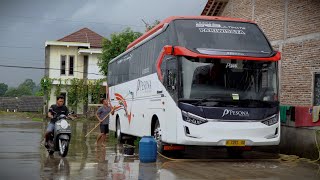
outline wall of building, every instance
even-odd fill
[[[74,78],[83,79],[84,73],[84,56],[88,56],[88,79],[91,80],[106,78],[99,72],[98,61],[98,54],[78,53],[78,47],[54,46],[48,46],[45,53],[46,57],[46,66],[51,69],[45,72],[52,78],[61,78],[64,85],[64,79],[70,79]],[[56,103],[56,95],[55,97],[56,86],[54,85],[51,90],[50,99],[48,103],[48,109],[51,105]],[[66,55],[66,71],[65,75],[61,75],[60,71],[61,67],[61,55]],[[74,75],[69,75],[69,56],[74,56]],[[84,105],[79,103],[77,110],[77,114],[82,114],[84,109]],[[61,89],[61,92],[67,92],[66,89]],[[54,80],[54,84],[57,84],[60,82]],[[66,103],[67,107],[68,105],[67,101]]]
[[[49,109],[51,105],[56,104],[56,98],[55,94],[56,88],[54,84],[51,89],[50,95],[50,99],[48,101],[47,108]]]
[[[49,70],[49,77],[52,78],[70,79],[71,78],[82,78],[83,76],[82,70],[83,68],[83,58],[80,58],[78,54],[78,48],[76,47],[56,46],[51,46],[50,49],[50,68],[55,68]],[[61,67],[61,55],[66,55],[66,73],[65,75],[61,75],[60,70],[54,70],[56,69],[60,69]],[[69,56],[74,56],[74,73],[73,75],[69,75]]]
[[[313,92],[314,72],[320,72],[320,0],[255,0],[230,0],[221,15],[225,16],[248,19],[255,21],[268,37],[274,47],[282,52],[282,59],[280,63],[280,98],[281,104],[297,106],[313,106]]]
[[[275,49],[282,52],[282,58],[279,63],[280,85],[280,101],[282,105],[299,106],[313,106],[314,90],[314,74],[320,72],[320,0],[229,0],[221,16],[226,16],[239,18],[243,18],[255,21],[264,32]],[[320,127],[299,128],[291,127],[298,123],[290,122],[289,125],[283,125],[281,129],[281,142],[279,147],[281,153],[300,155],[298,156],[314,159],[318,158],[318,152],[316,144],[316,137],[319,145],[320,143],[320,133],[316,134],[316,130]]]
[[[49,72],[49,77],[52,78],[59,78],[64,79],[77,78],[82,79],[83,77],[84,65],[84,56],[87,55],[88,57],[88,79],[99,79],[106,78],[102,75],[97,75],[102,73],[99,72],[98,59],[98,54],[87,54],[83,53],[79,54],[78,52],[78,48],[77,47],[55,46],[50,46],[50,52],[48,53],[50,57],[50,68],[59,69],[61,68],[61,55],[66,55],[66,73],[67,74],[63,75],[60,74],[60,70],[56,70],[50,69]],[[74,56],[74,75],[69,75],[69,56]]]
[[[281,131],[281,142],[279,147],[281,152],[279,153],[292,155],[292,154],[312,159],[317,159],[319,156],[319,154],[316,141],[318,141],[319,146],[320,144],[320,133],[314,129],[287,127],[289,126],[282,126]]]
[[[48,107],[49,109],[51,105],[56,104],[56,98],[57,96],[55,94],[56,89],[56,85],[53,85],[51,90],[50,99],[48,103]],[[66,98],[65,100],[66,100],[65,104],[68,108],[71,112],[71,110],[76,111],[77,114],[81,114],[85,113],[83,111],[84,105],[83,103],[79,103],[77,109],[72,109],[68,104],[68,97],[67,97]],[[61,88],[61,93],[66,93],[66,96],[69,96],[67,94],[67,92],[66,88]]]
[[[88,58],[88,79],[92,79],[90,80],[97,79],[101,79],[106,78],[105,76],[101,75],[96,75],[98,74],[102,74],[100,71],[99,73],[100,69],[98,65],[98,60],[99,62],[98,58],[99,54],[90,54]]]
[[[45,76],[49,76],[49,70],[50,56],[50,46],[46,46],[45,49],[45,69],[46,67],[45,72]]]

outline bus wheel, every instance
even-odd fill
[[[157,143],[157,150],[159,153],[163,153],[163,149],[162,134],[160,124],[158,120],[157,120],[154,126],[154,137]]]
[[[117,118],[116,123],[116,135],[118,143],[123,143],[123,134],[121,132],[120,120],[121,119]]]

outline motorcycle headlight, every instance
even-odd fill
[[[264,124],[270,126],[275,124],[278,123],[279,119],[278,120],[278,115],[275,115],[270,118],[262,121],[260,121]]]
[[[61,120],[61,123],[60,124],[61,128],[66,129],[69,127],[69,123],[65,120]]]
[[[182,117],[184,121],[197,125],[198,125],[208,122],[206,119],[192,114],[184,111],[182,111]]]

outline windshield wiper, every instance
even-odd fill
[[[204,102],[207,102],[208,100],[208,99],[212,99],[213,101],[221,101],[222,99],[221,98],[217,98],[216,95],[212,95],[201,99],[198,101],[192,104],[195,105],[196,105],[196,106]],[[211,98],[216,98],[214,99]]]

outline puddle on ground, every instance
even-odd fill
[[[39,143],[43,137],[47,123],[21,119],[13,120],[1,120],[0,121],[0,166],[0,176],[5,179],[114,179],[118,180],[127,179],[230,179],[319,179],[320,176],[319,165],[305,162],[282,162],[273,156],[265,155],[253,152],[247,153],[243,159],[228,159],[225,152],[211,150],[204,148],[195,148],[187,151],[183,158],[192,158],[187,160],[181,159],[174,161],[170,161],[164,158],[159,157],[156,163],[140,163],[137,153],[137,148],[134,156],[127,156],[123,154],[123,149],[122,145],[116,143],[115,139],[111,137],[107,142],[105,147],[96,147],[95,142],[98,129],[91,134],[87,138],[83,137],[95,126],[95,123],[72,122],[72,139],[67,157],[61,158],[56,152],[53,156],[49,156],[44,147]],[[19,168],[19,174],[16,172]]]

